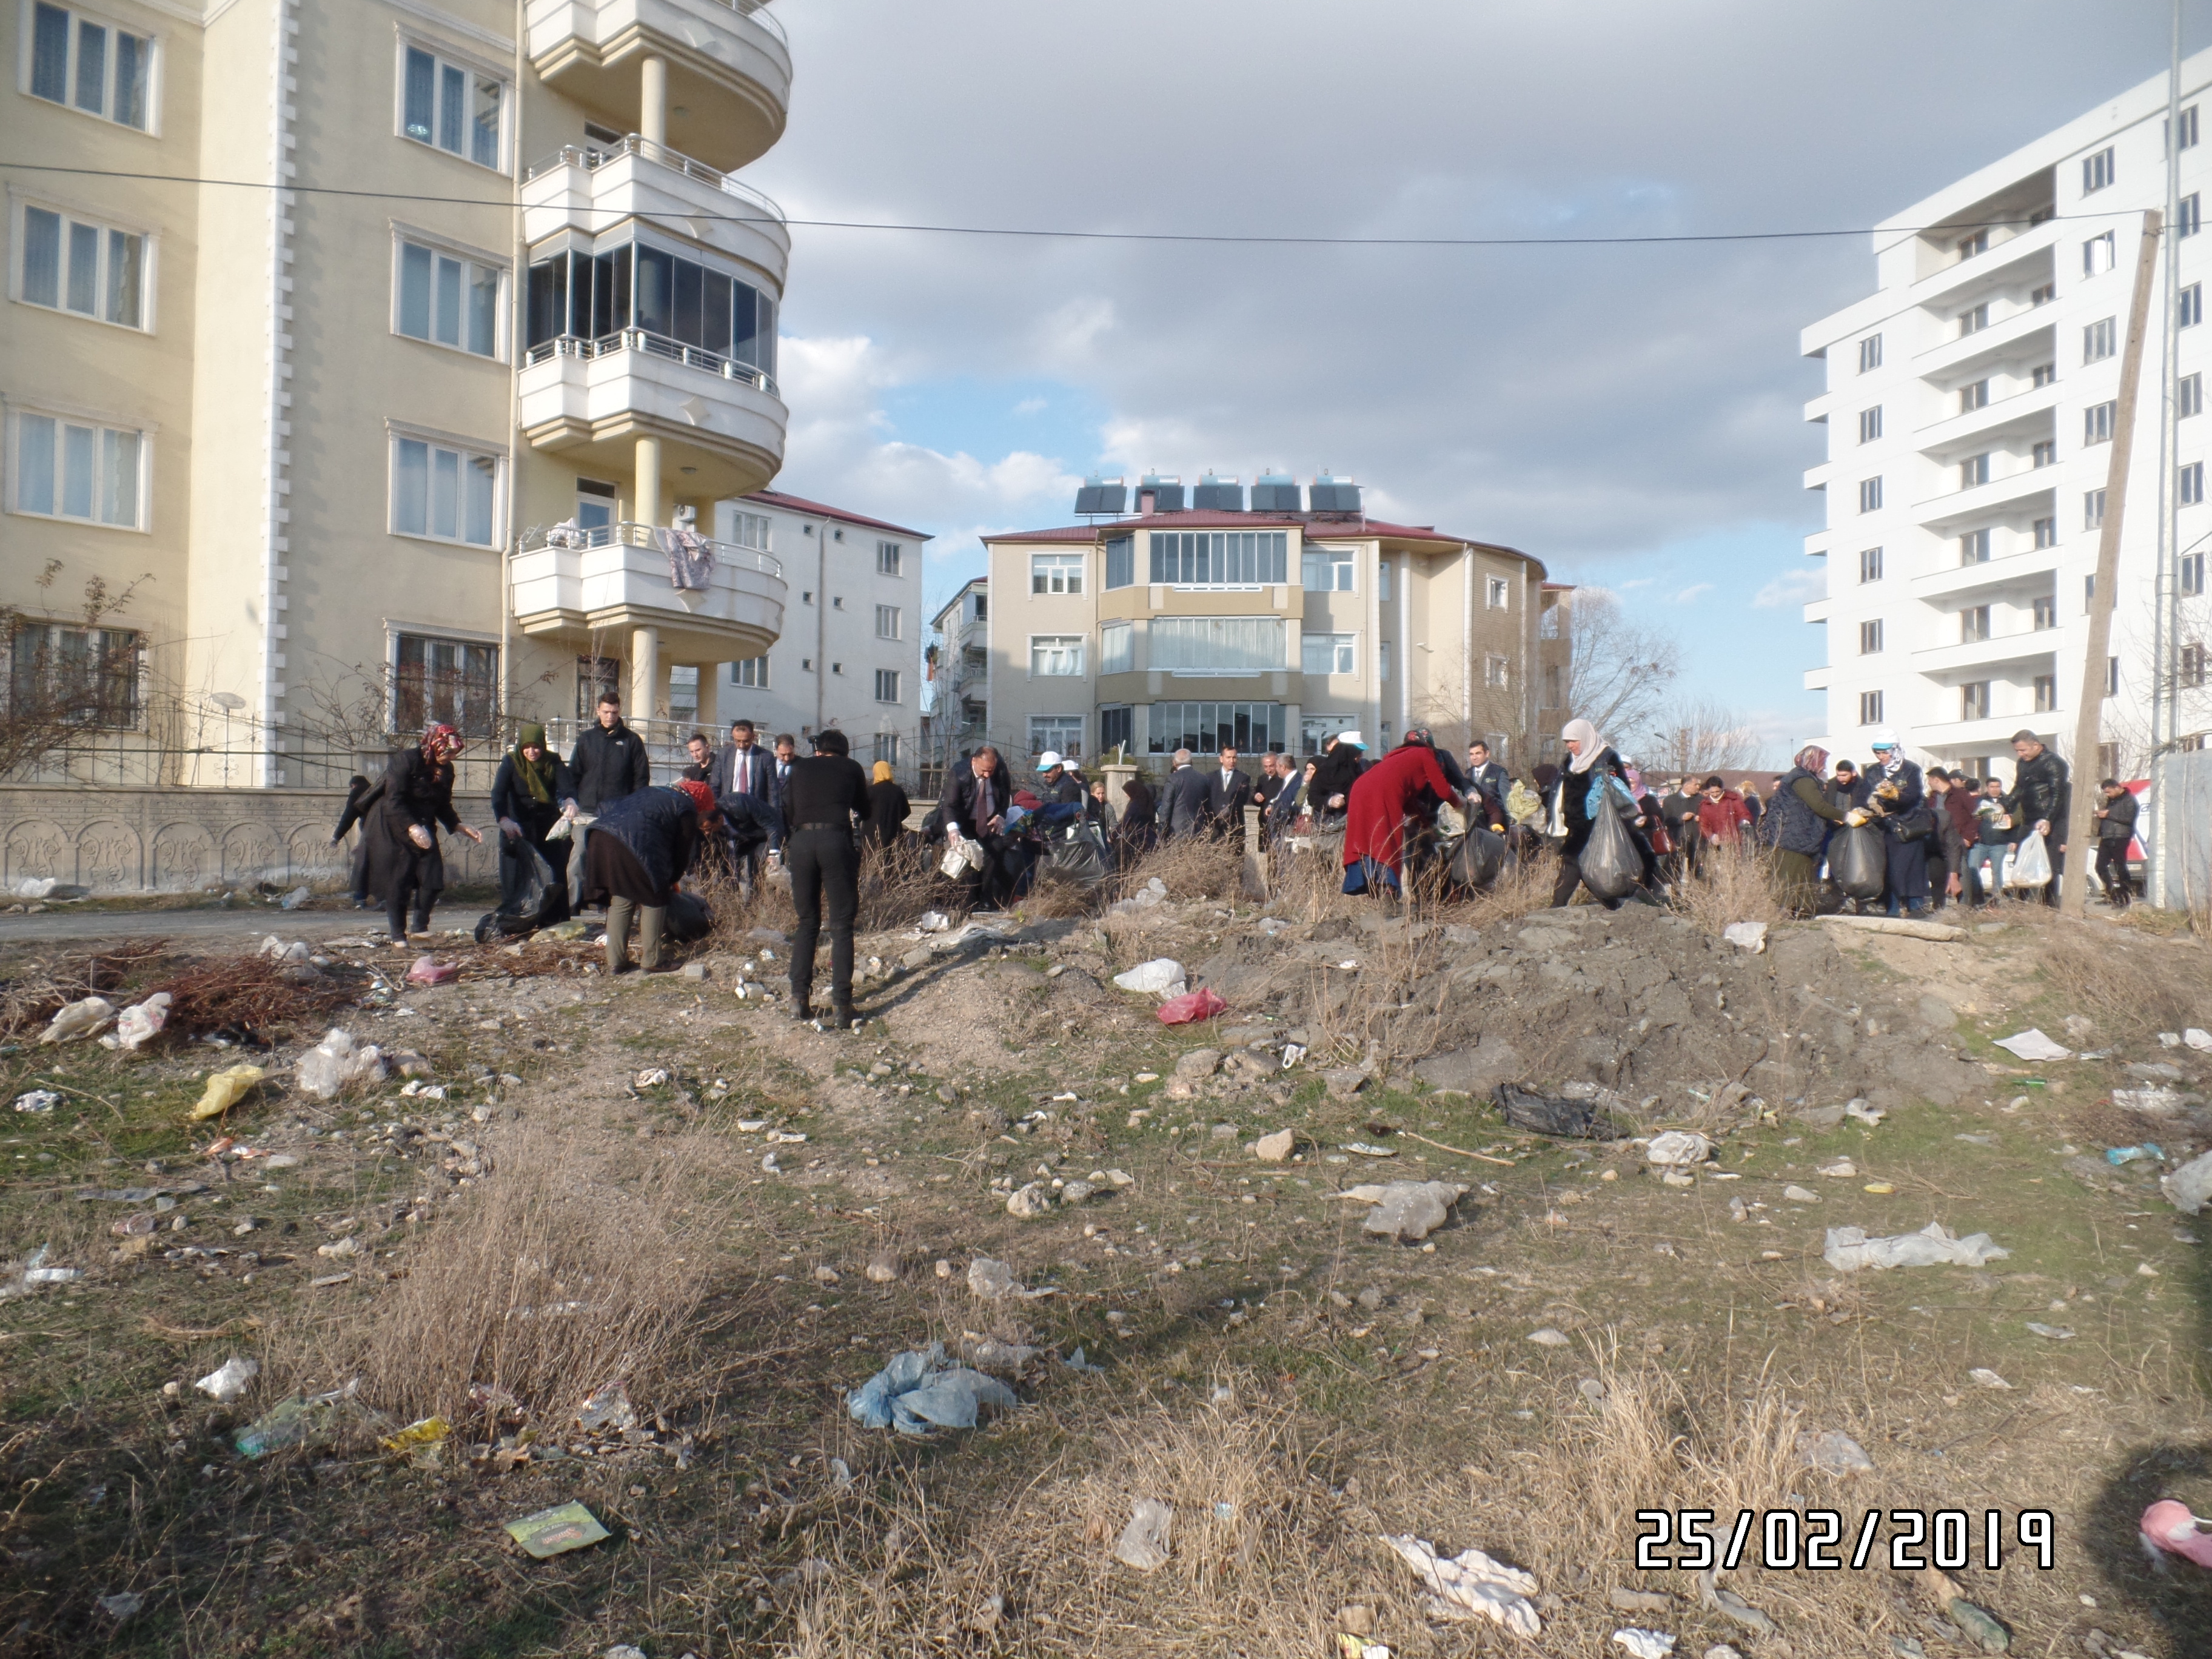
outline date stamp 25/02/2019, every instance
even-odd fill
[[[2044,1571],[2055,1567],[2055,1517],[2050,1510],[1868,1510],[1854,1520],[1838,1510],[1780,1508],[1764,1510],[1739,1510],[1731,1522],[1720,1523],[1717,1511],[1699,1510],[1636,1511],[1635,1565],[1641,1571],[1734,1570],[1747,1562],[1778,1571],[1960,1570],[1976,1563],[1990,1571],[1999,1571],[2014,1551]]]

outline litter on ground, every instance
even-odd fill
[[[1154,1498],[1139,1498],[1133,1503],[1131,1518],[1116,1541],[1113,1553],[1115,1559],[1140,1571],[1151,1572],[1167,1564],[1170,1558],[1174,1509]]]
[[[504,1529],[525,1552],[536,1559],[544,1559],[597,1543],[612,1535],[583,1504],[572,1501],[507,1522]]]
[[[1497,1561],[1478,1548],[1470,1548],[1452,1558],[1442,1558],[1427,1540],[1408,1534],[1385,1536],[1383,1540],[1416,1574],[1428,1592],[1424,1608],[1433,1618],[1455,1621],[1486,1617],[1514,1634],[1534,1639],[1540,1633],[1540,1623],[1533,1600],[1538,1592],[1538,1583],[1532,1574]]]
[[[969,1429],[975,1426],[982,1408],[1012,1409],[1020,1401],[1005,1383],[974,1370],[948,1365],[943,1343],[933,1343],[927,1349],[902,1352],[848,1397],[848,1415],[864,1428],[890,1428],[914,1437],[927,1437],[932,1428]]]
[[[2007,1258],[2010,1252],[1995,1244],[1988,1233],[1978,1233],[1961,1238],[1950,1234],[1940,1223],[1931,1221],[1926,1228],[1913,1233],[1871,1239],[1861,1227],[1845,1227],[1827,1229],[1824,1260],[1838,1272],[1954,1264],[1978,1268],[1990,1261]]]
[[[2006,1050],[2022,1060],[2045,1061],[2065,1060],[2072,1057],[2072,1051],[2052,1040],[2037,1028],[2031,1028],[2011,1036],[1995,1040],[1995,1046]]]

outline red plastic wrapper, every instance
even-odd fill
[[[441,961],[427,955],[417,959],[410,969],[406,976],[407,982],[418,985],[436,985],[453,981],[458,978],[459,969],[457,964]]]
[[[1227,1012],[1228,1006],[1224,1000],[1211,989],[1202,988],[1167,1000],[1158,1009],[1158,1017],[1164,1024],[1173,1025],[1209,1019]]]

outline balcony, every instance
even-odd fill
[[[1912,668],[1918,672],[1932,675],[1962,673],[2054,657],[2061,633],[2057,629],[2042,629],[1996,636],[1977,641],[1961,641],[1916,651],[1911,653]]]
[[[2008,357],[2039,361],[2051,357],[2056,349],[2053,306],[2027,307],[1968,336],[1949,337],[1913,358],[1912,373],[1923,377],[1948,380],[1972,379],[1984,368]]]
[[[1923,453],[1940,462],[1949,462],[1974,449],[1999,447],[2009,439],[2045,438],[2055,434],[2055,411],[2062,390],[2056,382],[2003,397],[1974,410],[1952,414],[1921,427],[1915,435]]]
[[[2051,280],[2063,222],[2053,218],[1993,246],[1984,253],[1948,265],[1914,283],[1908,296],[1912,304],[1954,313],[2011,287],[2014,289]]]
[[[1832,670],[1829,665],[1804,671],[1802,686],[1807,691],[1825,691],[1830,690]]]
[[[1971,564],[1957,563],[1913,577],[1907,590],[1915,598],[1932,602],[1972,593],[1992,593],[2007,588],[2050,592],[2062,553],[2056,546],[2022,551]]]
[[[521,423],[532,444],[618,476],[631,465],[637,437],[661,439],[666,476],[679,496],[707,500],[745,494],[766,486],[781,466],[788,415],[770,375],[744,364],[635,328],[591,340],[565,335],[530,349],[520,374]]]
[[[1947,533],[1950,527],[2008,508],[2032,502],[2049,506],[2054,498],[2057,468],[2029,466],[1983,483],[1914,503],[1912,514],[1922,526],[1938,533]]]
[[[723,543],[708,542],[714,561],[704,589],[677,589],[672,583],[670,561],[653,526],[627,522],[595,530],[537,533],[513,562],[513,600],[517,623],[526,635],[589,651],[595,637],[613,641],[616,653],[626,650],[629,629],[656,629],[664,660],[703,663],[739,660],[763,654],[781,634],[787,590],[781,563],[769,555]]]
[[[529,167],[522,189],[526,241],[533,246],[570,227],[595,235],[632,218],[657,220],[686,230],[699,241],[753,267],[779,295],[785,283],[791,240],[779,205],[761,192],[687,155],[633,134],[611,146],[567,146]]]
[[[641,60],[657,55],[667,62],[668,143],[725,171],[734,171],[764,155],[782,135],[787,117],[792,73],[789,49],[782,30],[759,0],[526,0],[526,47],[539,76],[608,125],[625,132],[643,128]]]
[[[2012,733],[2023,727],[2045,732],[2048,739],[2055,743],[2058,720],[2057,711],[2049,710],[2029,713],[2016,712],[1975,720],[1914,725],[1911,737],[1916,746],[1955,757],[2008,754]]]

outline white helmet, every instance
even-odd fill
[[[1870,746],[1876,750],[1893,749],[1898,746],[1894,730],[1887,725],[1876,728],[1870,739]]]

